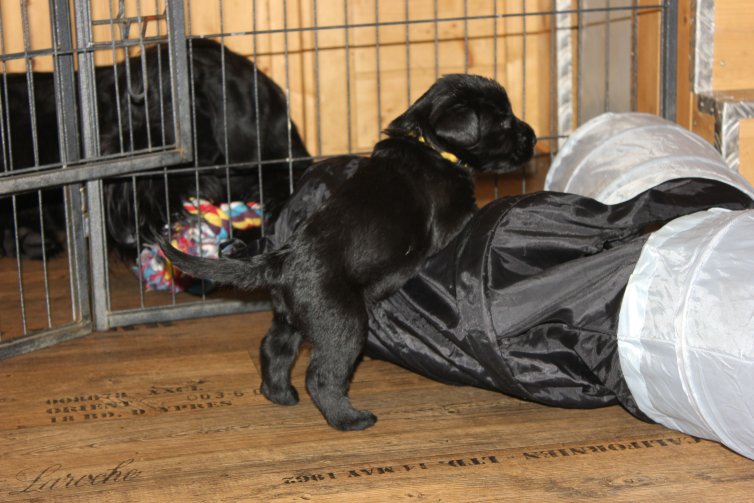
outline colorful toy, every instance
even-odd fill
[[[170,232],[171,244],[182,251],[193,255],[217,258],[222,243],[231,238],[231,228],[238,230],[246,230],[257,227],[261,227],[264,215],[261,205],[255,201],[247,203],[236,201],[215,205],[205,200],[192,198],[182,204],[187,217],[174,223]],[[169,261],[162,252],[158,244],[150,243],[143,246],[137,265],[132,266],[134,273],[143,281],[147,291],[163,291],[186,292],[196,294],[209,291],[213,286],[210,282],[197,279],[183,273],[179,270],[171,267]]]

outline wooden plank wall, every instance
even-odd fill
[[[306,143],[315,154],[330,155],[348,151],[361,152],[370,150],[382,129],[441,74],[466,71],[496,78],[508,88],[515,110],[540,131],[549,131],[550,111],[550,15],[522,15],[550,10],[550,0],[502,1],[483,0],[437,0],[393,1],[291,0],[285,3],[273,0],[186,0],[187,33],[214,38],[225,32],[224,42],[230,49],[256,59],[258,66],[289,92],[292,116],[304,134]],[[29,2],[29,36],[24,38],[21,2],[4,0],[0,5],[3,27],[4,54],[51,48],[48,3],[44,1]],[[126,15],[136,16],[138,4],[142,16],[163,12],[164,1],[127,0]],[[108,18],[118,10],[117,1],[93,2],[92,19]],[[51,71],[52,59],[47,55],[28,60],[35,71]],[[6,62],[4,69],[9,72],[25,72],[27,59]],[[110,25],[95,29],[96,41],[113,40]],[[97,64],[111,64],[114,53],[107,50],[96,53]],[[150,21],[146,34],[154,35],[158,26]],[[124,52],[116,50],[115,57],[121,59]],[[132,25],[130,36],[140,27]],[[158,27],[164,34],[164,22]],[[447,19],[435,23],[434,18]]]
[[[712,91],[733,92],[754,89],[754,67],[751,63],[751,47],[754,35],[754,11],[751,7],[751,2],[744,0],[715,0],[714,5],[714,23],[712,77]],[[693,38],[695,7],[691,0],[679,0],[678,66],[678,123],[690,129],[710,142],[715,144],[715,118],[699,111],[698,96],[694,94],[692,87],[693,75]],[[749,182],[754,183],[754,135],[753,119],[740,121],[739,140],[739,171]]]
[[[250,2],[242,0],[186,0],[187,31],[191,34],[216,38],[221,33],[231,34],[223,39],[230,49],[255,59],[260,68],[289,92],[292,115],[304,134],[306,143],[316,155],[329,155],[350,151],[368,151],[384,127],[431,84],[438,75],[467,71],[495,78],[507,87],[515,109],[543,135],[551,131],[551,15],[535,15],[553,8],[549,0],[504,1],[476,0],[416,0],[411,2],[364,0],[344,2],[340,0],[292,0],[286,3],[269,0]],[[658,60],[659,11],[645,10],[639,17],[639,66],[638,109],[657,113]],[[20,2],[2,2],[5,53],[22,52],[24,45]],[[29,11],[30,36],[26,41],[32,49],[50,48],[47,2],[32,2]],[[117,2],[93,2],[92,18],[106,18],[117,11]],[[138,2],[143,16],[163,11],[164,0],[154,2]],[[53,67],[49,56],[33,59],[33,69],[44,71]],[[95,30],[97,41],[112,39],[108,25]],[[106,51],[97,54],[97,64],[110,64],[113,55]],[[7,71],[25,71],[23,59],[7,64]],[[137,1],[126,1],[126,14],[136,16]],[[148,34],[155,34],[156,25],[147,23]]]
[[[716,0],[715,6],[714,61],[712,79],[713,89],[730,91],[754,89],[754,66],[752,62],[751,48],[754,41],[754,10],[749,0]],[[748,181],[754,184],[754,137],[754,118],[739,121],[739,171]]]
[[[33,71],[48,72],[53,70],[53,58],[49,55],[35,55],[29,59],[21,56],[24,51],[52,51],[49,2],[45,0],[36,0],[28,1],[28,9],[24,12],[21,0],[5,0],[0,3],[0,18],[2,30],[0,53],[14,56],[0,67],[4,72],[26,72],[28,63]],[[140,15],[146,18],[165,12],[165,0],[129,0],[124,3],[124,16],[135,18]],[[93,21],[114,19],[118,13],[118,0],[91,2],[91,17]],[[138,38],[138,31],[143,28],[146,37],[167,33],[166,23],[150,20],[141,25],[131,23],[128,28],[128,38]],[[119,27],[114,24],[93,27],[93,39],[98,42],[120,41],[122,34]],[[95,62],[99,65],[111,64],[113,59],[122,60],[124,56],[123,51],[114,51],[108,49],[95,52]],[[73,0],[70,0],[71,17],[75,17]],[[72,30],[75,35],[75,20],[72,20]],[[131,53],[136,54],[139,48],[132,48]],[[28,28],[24,31],[25,24]]]
[[[739,159],[740,163],[739,168],[740,174],[746,178],[750,183],[754,184],[754,118],[742,119],[739,124]]]
[[[220,17],[211,0],[201,3],[202,16],[197,14],[197,4],[193,4],[191,33],[195,35],[256,30],[256,36],[232,36],[225,39],[227,46],[250,57],[255,53],[258,66],[289,92],[293,118],[303,131],[307,145],[317,155],[369,151],[384,127],[427,89],[439,74],[467,71],[496,78],[508,88],[515,109],[538,129],[547,131],[549,125],[550,77],[549,72],[550,36],[548,16],[521,17],[522,4],[518,2],[491,2],[487,0],[444,0],[437,2],[437,13],[434,0],[418,0],[410,2],[364,0],[348,1],[320,1],[315,3],[303,0],[287,2],[284,10],[282,2],[258,2],[255,20],[251,2],[223,2],[224,15]],[[546,0],[528,0],[523,8],[531,12],[547,10],[551,3]],[[463,22],[466,15],[481,18]],[[494,18],[495,14],[512,16]],[[435,18],[448,19],[436,23]]]
[[[442,74],[467,71],[495,78],[508,89],[515,111],[529,121],[541,137],[551,132],[554,83],[551,71],[551,0],[413,0],[409,2],[394,0],[290,0],[284,3],[276,0],[185,0],[187,33],[217,39],[221,33],[226,47],[256,60],[258,67],[289,92],[291,113],[313,154],[326,156],[346,152],[368,152],[383,128]],[[660,13],[658,9],[643,9],[638,17],[638,110],[657,114],[658,109]],[[23,36],[20,1],[11,0],[0,3],[5,54],[23,51],[25,45],[32,49],[50,49],[48,1],[29,1],[29,38]],[[146,16],[164,11],[164,0],[126,0],[126,16]],[[93,2],[92,19],[106,19],[118,12],[117,0]],[[95,29],[95,39],[102,42],[120,38],[108,25]],[[47,72],[53,67],[50,56],[33,58],[32,69]],[[111,64],[114,52],[105,49],[96,54],[97,64]],[[25,71],[27,62],[22,59],[6,63],[5,71]],[[165,33],[165,24],[146,23],[146,34]],[[638,5],[656,5],[655,0],[640,0]],[[140,26],[133,24],[129,33],[133,38]],[[123,58],[123,51],[115,51],[115,58]],[[542,141],[538,148],[545,150],[549,147]]]
[[[0,26],[2,30],[2,37],[0,37],[0,53],[4,55],[24,52],[25,48],[33,50],[50,50],[51,44],[49,2],[39,1],[30,4],[27,16],[22,15],[21,2],[17,1],[1,1],[0,6]],[[8,72],[26,72],[26,61],[22,59],[14,59],[0,64],[0,70]],[[48,56],[40,56],[33,59],[33,69],[39,71],[52,71],[52,58]],[[28,25],[28,36],[24,36],[23,26]]]
[[[751,48],[754,41],[754,10],[750,1],[746,0],[715,0],[714,63],[712,77],[713,86],[714,90],[744,90],[754,88],[754,67],[752,63]]]

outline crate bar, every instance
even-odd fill
[[[411,55],[410,24],[410,19],[409,0],[405,0],[404,9],[406,23],[405,24],[405,47],[406,69],[406,84],[407,108],[412,104],[411,95]]]
[[[28,57],[33,58],[40,56],[50,56],[50,49],[33,49],[26,52],[20,52],[0,54],[0,62],[4,62],[21,59]],[[111,42],[91,42],[86,50],[94,52],[101,50],[110,48]],[[153,36],[143,37],[143,42],[148,44],[164,42],[164,38]],[[139,46],[142,43],[138,41],[123,41],[121,47],[126,48]],[[80,52],[80,49],[71,49],[66,53],[72,55]],[[62,50],[60,54],[65,54]],[[96,23],[92,22],[92,25]]]
[[[189,104],[189,86],[185,24],[183,12],[183,2],[179,0],[166,0],[168,23],[169,51],[169,64],[171,72],[171,82],[173,102],[173,123],[176,129],[177,149],[182,155],[182,160],[188,161],[193,158],[191,112]]]
[[[493,35],[493,79],[497,81],[498,79],[498,37],[497,0],[492,0],[493,17],[492,21]],[[496,179],[495,188],[495,198],[497,198],[498,183]],[[437,0],[435,0],[435,16],[437,16],[436,4]],[[435,25],[435,38],[437,35],[437,25]]]
[[[12,153],[10,126],[10,114],[8,105],[9,101],[7,79],[7,72],[5,60],[0,59],[0,71],[2,78],[2,88],[3,92],[0,95],[0,142],[2,149],[3,172],[0,172],[0,176],[4,173],[11,171]],[[4,54],[5,50],[4,41],[4,31],[3,26],[4,24],[2,12],[0,8],[0,54]]]
[[[19,304],[22,329],[22,334],[26,336],[28,328],[26,310],[26,302],[23,281],[23,267],[21,257],[19,239],[17,200],[15,194],[12,197],[12,216],[14,224],[14,232],[16,256],[16,261],[17,281],[19,296]]]
[[[34,82],[35,78],[32,68],[32,60],[28,56],[25,60],[28,98],[32,132],[32,140],[34,159],[34,165],[40,165],[37,114],[35,100],[36,96]],[[49,276],[46,248],[42,245],[42,272],[47,329],[52,328],[52,322],[50,301]],[[28,54],[31,47],[28,8],[28,0],[22,0],[21,5],[21,13],[22,17],[24,52]],[[43,193],[41,189],[37,191],[37,210],[39,214],[39,227],[42,243],[46,242],[46,237],[44,221],[44,212]],[[18,244],[18,232],[16,232],[16,249],[20,256],[20,250]],[[51,26],[56,25],[52,19]],[[24,302],[23,295],[20,302]]]
[[[521,5],[521,11],[523,15],[521,18],[522,24],[522,68],[521,72],[522,84],[522,97],[521,118],[526,122],[526,87],[527,89],[526,80],[527,45],[526,6],[525,0],[522,0]],[[524,194],[527,192],[526,176],[526,171],[528,163],[520,168],[521,174],[521,193]]]
[[[605,46],[604,59],[603,63],[605,68],[604,88],[603,93],[604,93],[603,112],[608,112],[610,108],[610,48],[611,26],[611,12],[610,10],[611,4],[610,0],[606,0],[605,23]]]
[[[408,24],[419,24],[472,21],[486,20],[497,18],[521,17],[525,15],[517,12],[508,14],[459,16],[439,18],[430,18],[411,20]],[[290,34],[298,32],[312,32],[328,30],[338,30],[346,28],[346,25],[332,25],[289,28],[285,30],[281,28],[270,29],[255,31],[259,35],[264,35],[287,32]],[[407,21],[388,21],[380,23],[355,23],[347,25],[349,29],[365,28],[379,26],[403,26]],[[213,33],[197,35],[194,38],[210,38],[244,36],[254,34],[254,30],[249,31],[239,31],[224,33]],[[92,42],[89,46],[89,50],[95,51],[110,48],[110,42]],[[23,53],[0,54],[0,61],[12,60],[27,56]],[[663,7],[663,3],[659,3],[638,6],[634,9],[640,11],[647,11]],[[555,14],[555,11],[537,11],[525,14],[527,16],[543,16]],[[49,55],[49,50],[31,50],[29,56]],[[148,43],[158,43],[163,40],[155,36],[144,37],[144,41]],[[592,12],[602,12],[606,8],[582,8],[581,12],[587,13]],[[136,41],[124,41],[122,47],[129,47],[138,46],[140,42]],[[632,11],[633,7],[623,6],[625,7],[612,7],[613,11]],[[572,13],[580,12],[576,9],[567,8],[565,12]],[[707,2],[712,0],[698,0]],[[166,0],[171,3],[175,0]]]
[[[375,26],[375,67],[376,71],[375,75],[376,81],[376,87],[377,129],[378,139],[382,139],[382,103],[381,60],[380,31],[379,26]],[[375,0],[375,24],[379,24],[380,15],[379,0]]]
[[[128,96],[133,97],[134,95],[131,89],[131,83],[130,58],[129,51],[126,47],[122,47],[124,60],[123,63],[123,69],[125,76],[125,85],[124,96]],[[132,106],[132,99],[126,99],[125,103],[128,132],[129,145],[132,150],[134,149],[133,119]],[[128,39],[128,26],[120,24],[120,45]],[[124,0],[119,0],[117,18],[121,18],[125,17],[125,7]],[[122,120],[119,116],[119,134],[121,142],[122,153],[126,153],[124,148],[123,137],[123,125]],[[116,107],[120,107],[120,87],[116,79],[116,88],[118,91],[116,94]],[[115,78],[118,79],[118,65],[115,58],[113,61],[113,69]],[[111,2],[108,2],[110,9],[110,18],[113,19],[112,8]],[[114,45],[114,35],[110,45]],[[118,113],[124,113],[120,109]],[[99,148],[97,153],[101,155]],[[139,209],[135,208],[136,212]]]
[[[114,93],[116,97],[120,97],[120,90],[117,51],[115,43],[116,38],[115,23],[116,22],[112,6],[112,2],[108,2],[109,13],[110,41],[110,49],[114,79]],[[122,155],[125,151],[125,144],[123,136],[123,116],[120,99],[116,99],[115,101],[118,130],[119,150]],[[128,56],[128,50],[124,48],[124,56]]]
[[[136,246],[136,253],[135,262],[138,266],[138,286],[140,305],[143,309],[144,305],[144,280],[141,265],[141,259],[140,252],[142,249],[139,228],[140,217],[138,199],[138,189],[135,176],[131,176],[131,191],[132,199],[131,203],[134,209],[134,223]],[[105,259],[108,264],[108,271],[109,269],[109,256],[106,255]],[[102,249],[106,253],[107,251],[106,246]],[[147,129],[149,129],[148,122],[147,124]]]
[[[192,151],[188,87],[185,38],[182,22],[182,7],[178,0],[168,0],[168,13],[171,56],[170,62],[173,91],[173,108],[176,142],[174,147],[157,149],[134,157],[124,158],[120,156],[99,156],[99,143],[96,120],[96,95],[92,45],[84,42],[91,39],[91,26],[89,20],[88,2],[84,0],[75,0],[76,10],[77,38],[85,48],[79,56],[79,90],[82,119],[82,134],[86,163],[67,163],[62,166],[66,169],[54,171],[47,169],[24,170],[24,174],[0,177],[0,196],[47,187],[87,181],[156,168],[192,160]]]
[[[131,24],[140,24],[146,21],[153,21],[165,19],[165,16],[156,14],[152,16],[143,16],[139,15],[135,16],[122,16],[116,19],[100,20],[94,20],[90,23],[93,26],[109,25],[115,23],[130,27]],[[156,8],[154,12],[158,12]]]
[[[351,93],[351,72],[350,57],[349,22],[348,0],[343,0],[344,30],[344,42],[345,63],[346,67],[345,71],[346,77],[346,100],[347,122],[347,137],[348,153],[351,154],[353,150],[352,114]]]
[[[288,159],[289,181],[289,191],[290,195],[294,192],[293,171],[292,134],[291,101],[290,66],[289,62],[288,15],[287,1],[283,0],[283,21],[285,30],[284,37],[285,85],[286,113],[286,127],[288,150],[287,154]],[[264,206],[264,200],[259,202]]]
[[[228,111],[227,88],[227,79],[225,55],[226,44],[224,36],[220,40],[221,49],[220,56],[222,99],[223,146],[225,154],[224,158],[225,198],[228,202],[232,201],[231,195],[230,178],[230,170],[229,166],[230,162],[230,153],[228,134]],[[220,29],[224,33],[224,18],[223,1],[219,0],[218,5]],[[233,225],[229,225],[229,238],[233,240],[234,234]],[[203,257],[203,247],[200,247],[199,252]],[[198,206],[199,214],[202,215],[201,205]],[[284,3],[284,12],[285,10],[285,1]],[[196,109],[194,102],[194,110]],[[199,200],[197,197],[197,205]]]
[[[539,17],[556,14],[556,11],[531,11],[526,13],[502,13],[494,15],[490,14],[460,16],[392,21],[386,21],[378,23],[359,23],[337,24],[314,27],[314,26],[283,29],[277,28],[254,31],[238,31],[226,33],[213,33],[196,35],[195,38],[208,39],[222,37],[231,37],[257,34],[262,35],[276,34],[286,32],[290,33],[348,29],[352,30],[364,28],[402,26],[407,23],[413,25],[420,24],[443,23],[489,20],[494,18]],[[568,7],[563,12],[570,13],[587,13],[604,12],[606,8],[572,8]],[[653,4],[637,6],[636,9],[640,11],[648,11],[664,7],[661,2]],[[614,11],[631,11],[633,7],[627,6],[610,8]]]
[[[462,16],[464,39],[464,73],[468,73],[469,69],[470,45],[469,43],[468,26],[469,17],[468,12],[468,0],[464,0],[463,5],[463,18]]]
[[[79,128],[77,113],[75,63],[73,52],[73,34],[71,30],[70,3],[66,0],[50,0],[51,23],[53,30],[53,39],[55,78],[54,82],[56,105],[58,112],[58,125],[60,152],[60,157],[63,164],[80,159]],[[91,329],[90,319],[88,258],[86,252],[86,238],[84,230],[84,202],[80,185],[65,186],[64,195],[67,246],[70,276],[71,320],[83,322]]]
[[[582,7],[583,0],[576,0],[577,4],[577,53],[576,96],[576,127],[579,127],[583,122],[583,87],[584,47],[584,11]]]
[[[556,30],[555,53],[557,73],[556,79],[557,107],[557,124],[558,148],[562,147],[566,137],[570,133],[573,126],[574,96],[573,73],[573,38],[571,32],[571,14],[570,9],[572,0],[553,0],[555,4],[555,20]]]
[[[493,37],[493,79],[498,82],[498,19],[497,0],[492,0],[492,9],[493,15],[492,19]],[[493,177],[493,198],[497,200],[500,196],[500,175],[496,173]],[[436,18],[438,16],[437,9],[437,0],[435,0],[435,9],[434,14]],[[437,44],[437,23],[435,23],[435,44]],[[435,72],[437,77],[437,67]]]
[[[34,74],[32,68],[32,58],[28,55],[31,49],[30,36],[30,29],[28,15],[28,0],[21,0],[21,6],[23,42],[25,58],[27,92],[28,96],[30,121],[31,126],[34,163],[35,167],[39,165],[39,150],[37,118],[36,110],[34,80]]]
[[[31,129],[32,149],[35,166],[39,166],[39,150],[37,118],[35,96],[34,75],[32,69],[32,59],[29,55],[30,49],[30,32],[28,14],[28,0],[20,0],[20,11],[22,19],[22,30],[25,66],[26,90],[28,97],[28,110]],[[14,243],[16,254],[16,263],[19,297],[19,304],[23,335],[28,335],[28,321],[25,289],[23,284],[24,270],[21,258],[21,244],[19,236],[17,200],[15,193],[12,197],[12,213],[14,232]],[[40,230],[43,243],[45,241],[42,208],[41,191],[37,191],[37,202],[40,215]],[[46,258],[43,246],[43,272],[46,295],[45,299],[49,299],[47,268]],[[12,150],[8,163],[13,170]],[[48,325],[49,329],[49,300],[48,302]],[[10,133],[11,124],[9,119],[8,128]]]
[[[143,30],[138,30],[139,38],[138,38],[140,53],[140,61],[142,69],[142,92],[144,103],[144,109],[146,125],[147,143],[147,149],[151,151],[153,145],[151,131],[150,111],[148,87],[150,85],[148,81],[147,67],[145,47],[145,43],[143,35]],[[136,0],[137,16],[139,27],[144,26],[141,14],[142,9],[140,0]],[[126,68],[130,66],[129,58],[126,58]],[[160,95],[160,101],[163,101]]]
[[[438,4],[438,0],[433,0],[433,8],[434,20],[433,18],[434,44],[435,80],[439,79],[439,19]],[[497,0],[492,0],[495,2]]]
[[[631,100],[630,111],[638,111],[638,10],[633,10],[631,18],[631,91]],[[638,5],[638,0],[632,0],[632,7],[635,9]]]
[[[253,31],[252,40],[252,50],[254,62],[254,70],[253,75],[254,87],[255,127],[256,155],[256,164],[258,177],[260,204],[264,204],[263,174],[260,115],[259,84],[259,71],[257,63],[258,51],[258,41],[256,33],[257,27],[257,2],[254,0],[252,7],[252,27]],[[268,231],[265,225],[265,218],[262,219],[261,231],[263,235]],[[319,84],[318,75],[318,61],[315,57],[315,71],[317,71],[317,84]],[[320,151],[321,149],[321,140],[319,134],[319,123],[318,124],[318,138],[320,142]],[[316,20],[316,2],[315,0],[314,11],[314,16]],[[317,112],[317,120],[319,121],[319,109]]]
[[[320,77],[319,52],[319,44],[318,15],[317,0],[313,0],[312,13],[313,20],[314,52],[315,93],[316,97],[315,109],[317,148],[317,155],[322,156],[322,140],[321,117],[321,100]],[[256,41],[256,22],[254,25],[255,39]],[[380,0],[376,0],[377,5]],[[256,60],[256,51],[255,53],[255,62]],[[264,226],[264,218],[263,223]]]
[[[144,171],[160,167],[169,164],[175,164],[187,161],[186,151],[166,150],[140,155],[136,157],[103,158],[99,160],[63,165],[63,169],[38,170],[33,172],[4,177],[0,177],[0,196],[44,188],[53,185],[62,185],[83,182],[130,173],[134,171]]]
[[[69,324],[54,329],[28,335],[22,338],[14,339],[0,344],[0,360],[9,358],[57,344],[71,339],[87,335],[91,333],[91,326],[88,324]]]
[[[157,57],[158,81],[158,96],[162,97],[164,94],[163,69],[162,50],[156,51]],[[165,105],[164,100],[159,99],[160,107],[161,144],[165,145],[167,141],[166,136],[165,113]],[[155,23],[156,31],[156,35],[159,40],[162,36],[159,22]],[[159,9],[159,0],[155,0],[155,4],[154,7],[156,13]],[[153,17],[158,21],[166,18],[164,16],[158,15]]]
[[[91,259],[92,279],[91,300],[96,330],[108,330],[107,315],[110,309],[109,282],[107,252],[107,241],[105,227],[105,213],[103,201],[103,189],[101,180],[96,180],[86,183]]]
[[[197,122],[195,102],[196,102],[195,72],[193,55],[194,53],[193,39],[189,39],[188,46],[188,55],[189,67],[188,67],[190,87],[191,113],[192,137],[193,143],[196,150],[193,161],[193,167],[190,171],[194,174],[194,196],[196,201],[200,200],[201,181],[198,168],[199,166],[199,144],[197,134]],[[191,14],[192,9],[190,0],[185,4],[188,8],[187,23],[189,34],[193,33],[193,27]],[[196,223],[197,233],[199,231],[203,217],[203,213],[201,205],[199,205],[198,212],[198,219]],[[176,290],[174,282],[171,286],[171,303],[176,305]],[[206,298],[204,284],[202,281],[201,296],[202,301]],[[225,167],[217,165],[218,170]],[[170,272],[175,278],[175,271]],[[172,230],[172,225],[167,228]],[[223,44],[224,47],[224,38],[222,38]]]
[[[558,61],[557,57],[558,51],[558,14],[552,14],[550,18],[550,80],[549,85],[550,97],[549,131],[549,135],[557,137],[558,133]],[[552,165],[558,146],[558,142],[549,141],[549,157],[550,165]],[[557,10],[556,0],[550,0],[550,5],[553,10]]]
[[[678,3],[674,0],[665,0],[663,3],[661,37],[661,90],[660,113],[664,118],[674,122],[676,117],[677,52],[676,53],[677,35]]]
[[[168,229],[172,228],[169,193],[169,184],[168,167],[164,166],[162,172],[163,183],[164,189],[163,193],[164,197],[166,226]],[[158,92],[158,96],[164,96],[163,67],[162,51],[157,49]],[[159,99],[160,109],[161,145],[167,144],[166,132],[165,113],[165,104],[163,99]],[[155,14],[154,19],[158,21],[155,25],[156,29],[156,37],[161,38],[160,20],[167,21],[166,16],[159,14],[159,0],[154,0],[154,10]],[[175,285],[171,285],[171,300],[174,305],[175,302]],[[140,266],[139,269],[139,278],[143,285],[143,274]],[[138,255],[136,264],[141,265],[141,257]]]
[[[127,95],[131,98],[137,97],[144,100],[144,105],[147,142],[147,150],[152,149],[151,130],[151,124],[149,112],[147,72],[142,32],[141,28],[139,32],[139,55],[142,71],[142,88],[140,96],[132,90],[131,61],[128,51],[124,51],[124,65],[126,72]],[[138,199],[138,191],[135,176],[131,176],[131,185],[132,204],[134,209],[134,224],[136,244],[136,263],[140,265],[140,250],[142,249],[140,237],[139,226],[140,217]],[[129,131],[131,148],[134,148],[133,110],[131,106],[131,99],[128,99]],[[145,308],[144,299],[144,285],[141,267],[138,268],[138,286],[140,306]],[[120,25],[121,31],[121,40],[126,40],[129,35],[129,25]],[[140,1],[136,0],[137,20],[138,26],[142,26]],[[119,0],[119,16],[125,15],[125,7],[124,0]],[[108,264],[109,270],[109,258],[105,257]]]
[[[109,319],[109,328],[139,324],[167,322],[195,318],[263,311],[268,311],[272,308],[269,301],[252,301],[248,302],[236,300],[207,300],[205,301],[139,309],[123,310],[111,313]]]
[[[98,331],[110,328],[110,318],[113,314],[110,308],[109,270],[107,256],[107,244],[105,228],[106,217],[103,202],[102,177],[132,173],[193,160],[192,133],[189,98],[189,86],[186,42],[182,2],[178,0],[166,0],[169,49],[169,61],[173,107],[173,120],[176,142],[174,151],[163,148],[158,151],[110,161],[93,161],[78,170],[89,174],[90,180],[87,185],[88,208],[90,219],[90,243],[92,270],[92,301],[95,327]],[[92,111],[96,110],[96,101],[92,44],[91,21],[86,0],[76,0],[77,35],[81,46],[86,48],[80,57],[80,91],[81,95],[84,139],[84,150],[86,158],[96,158],[99,151],[97,124]]]

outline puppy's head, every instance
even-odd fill
[[[441,78],[403,114],[392,122],[386,131],[389,136],[406,136],[422,137],[434,148],[452,153],[467,165],[479,171],[503,173],[512,171],[532,157],[536,138],[532,128],[513,114],[507,94],[503,87],[493,80],[476,75],[452,74]]]

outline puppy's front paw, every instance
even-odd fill
[[[358,411],[354,410],[345,417],[331,421],[332,426],[339,430],[346,431],[350,431],[363,430],[370,427],[375,424],[377,420],[377,416],[368,411]]]
[[[273,388],[264,383],[261,385],[261,391],[264,396],[272,402],[281,405],[296,405],[299,401],[299,397],[296,389],[292,386]]]

